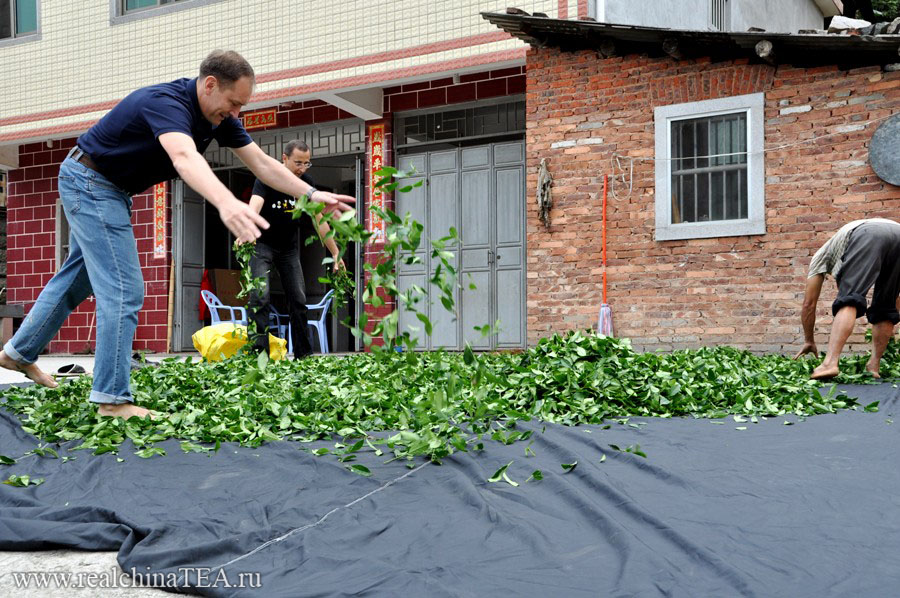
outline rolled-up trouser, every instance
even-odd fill
[[[886,320],[896,325],[900,320],[896,303],[900,288],[900,226],[883,222],[865,222],[851,232],[847,247],[842,258],[842,264],[837,280],[839,294],[832,307],[833,316],[845,306],[855,306],[858,318],[865,315],[872,325]],[[866,294],[875,285],[871,304],[867,309]]]

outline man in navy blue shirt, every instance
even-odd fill
[[[265,281],[261,293],[252,292],[249,303],[257,332],[254,344],[259,352],[268,350],[267,329],[271,307],[269,285],[270,272],[274,266],[278,272],[287,297],[289,317],[291,324],[291,341],[295,358],[302,358],[312,353],[308,330],[305,284],[300,259],[300,250],[298,234],[300,219],[293,219],[291,210],[294,204],[294,198],[256,179],[249,205],[262,215],[270,224],[270,228],[264,231],[256,242],[255,252],[250,263],[252,275]],[[288,170],[309,184],[314,185],[307,172],[311,164],[311,150],[303,140],[293,140],[285,144],[282,156],[282,162]],[[333,238],[327,238],[330,228],[320,217],[314,224],[320,239],[331,254],[334,271],[344,267],[338,248]]]
[[[281,163],[265,154],[249,137],[238,119],[241,108],[249,102],[256,79],[252,67],[237,52],[216,50],[201,63],[199,77],[141,88],[126,97],[81,137],[60,168],[59,193],[71,231],[69,256],[42,292],[15,336],[0,350],[0,367],[18,370],[39,384],[55,388],[56,382],[37,367],[36,358],[60,329],[68,314],[92,293],[96,297],[97,337],[91,401],[99,404],[99,415],[127,417],[149,415],[149,410],[134,405],[129,383],[132,343],[144,294],[142,274],[131,223],[131,196],[157,183],[178,176],[216,207],[223,222],[241,243],[255,240],[269,224],[252,208],[235,197],[214,174],[201,154],[213,140],[231,149],[257,177],[273,187],[293,196],[305,195],[326,205],[326,211],[348,211],[354,198],[317,191],[287,170]]]

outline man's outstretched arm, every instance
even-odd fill
[[[309,184],[290,172],[282,163],[270,157],[253,142],[243,147],[231,149],[238,157],[253,173],[257,178],[270,187],[294,197],[298,197],[308,194],[312,188]],[[325,204],[324,211],[340,213],[354,209],[350,204],[354,204],[356,200],[352,197],[323,191],[317,191],[308,199]]]
[[[795,359],[800,357],[805,354],[810,353],[818,355],[817,349],[814,338],[814,333],[816,317],[816,310],[817,304],[825,278],[825,274],[818,274],[808,278],[803,303],[801,309],[801,319],[804,335],[804,347],[795,355]]]
[[[178,132],[168,132],[159,136],[159,142],[170,157],[177,172],[188,185],[216,207],[223,222],[240,243],[256,240],[260,235],[260,228],[268,228],[268,223],[246,204],[235,198],[229,189],[222,184],[212,171],[206,161],[197,151],[194,140],[188,135]]]

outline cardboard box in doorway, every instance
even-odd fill
[[[214,294],[221,300],[224,305],[237,306],[246,306],[247,298],[238,299],[237,296],[240,290],[240,271],[229,269],[210,269],[210,276]]]

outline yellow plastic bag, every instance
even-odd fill
[[[200,354],[209,361],[219,361],[234,356],[242,346],[248,342],[246,326],[236,325],[232,323],[221,323],[205,327],[192,334],[193,344]],[[269,353],[271,360],[283,360],[287,353],[287,341],[269,333]]]

